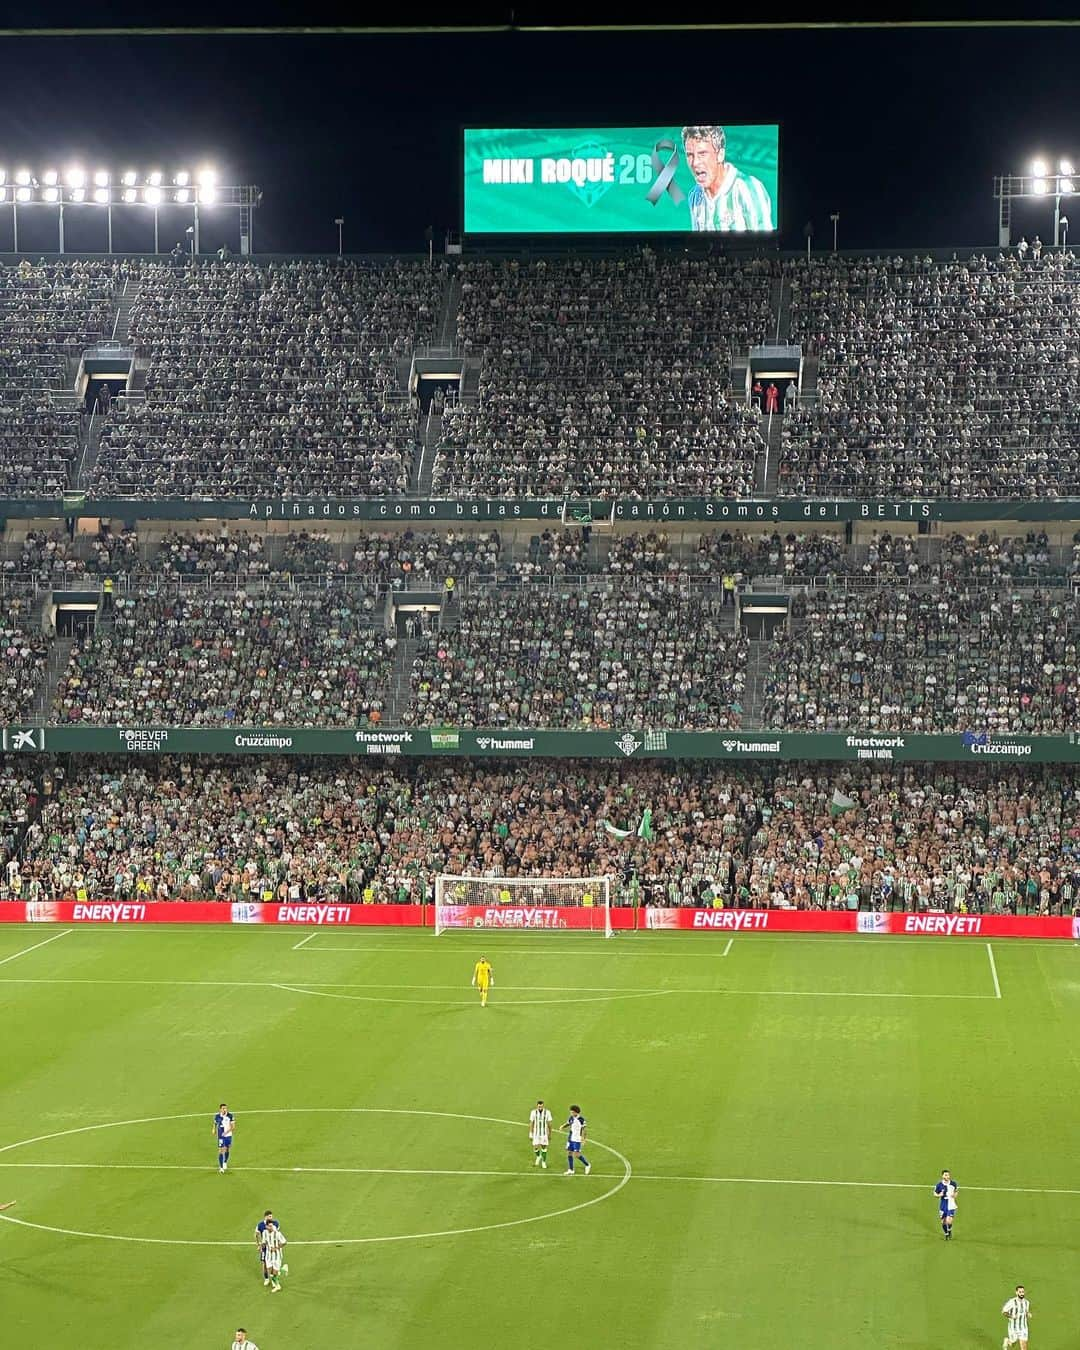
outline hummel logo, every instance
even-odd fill
[[[492,745],[492,738],[484,736],[476,738],[477,747],[483,750],[487,750]]]
[[[736,740],[730,739],[725,739],[722,743],[725,749],[730,753],[734,751],[738,743]]]

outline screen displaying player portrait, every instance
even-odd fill
[[[464,230],[470,234],[615,234],[677,233],[762,234],[778,230],[778,125],[688,124],[669,127],[542,129],[467,129],[464,134]]]

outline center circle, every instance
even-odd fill
[[[459,1228],[363,1237],[299,1239],[289,1243],[293,1247],[362,1245],[442,1238],[504,1229],[552,1220],[593,1207],[615,1196],[632,1178],[631,1162],[615,1148],[590,1138],[589,1146],[615,1158],[622,1165],[622,1172],[607,1189],[580,1202],[535,1215]],[[495,1124],[519,1130],[526,1126],[520,1121],[462,1113],[398,1108],[333,1107],[248,1109],[241,1113],[245,1116],[314,1115],[368,1115],[423,1117]],[[103,1233],[47,1225],[19,1218],[7,1212],[0,1214],[0,1220],[18,1226],[63,1235],[140,1244],[203,1247],[251,1247],[251,1239],[222,1240],[166,1238]],[[183,1120],[208,1118],[205,1110],[108,1122],[58,1131],[0,1146],[0,1154],[52,1140],[100,1131]],[[397,1169],[337,1169],[343,1171],[392,1173],[397,1170],[403,1175],[455,1175],[451,1170]],[[211,1170],[205,1167],[163,1164],[159,1170]],[[280,1167],[281,1173],[314,1172],[333,1169]],[[523,1177],[532,1169],[522,1168]],[[492,1175],[516,1175],[499,1172]],[[88,1168],[102,1165],[88,1164]]]

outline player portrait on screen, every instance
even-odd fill
[[[696,232],[759,232],[773,230],[772,201],[760,179],[741,171],[726,159],[726,135],[722,126],[683,126],[682,139],[687,165],[694,180],[688,199],[692,230]]]

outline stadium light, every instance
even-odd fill
[[[144,172],[135,168],[115,169],[106,167],[88,168],[75,160],[64,168],[21,166],[14,170],[0,168],[0,188],[9,187],[11,191],[0,194],[0,201],[17,205],[44,206],[58,210],[59,253],[64,254],[64,207],[73,204],[94,204],[105,208],[108,252],[112,253],[112,215],[115,207],[149,206],[154,214],[154,251],[159,252],[159,208],[172,205],[193,210],[193,242],[196,255],[199,250],[199,209],[222,206],[239,209],[240,253],[251,253],[253,214],[263,195],[254,185],[221,185],[219,171],[211,164],[205,163],[193,171],[186,168],[167,173],[157,168]],[[17,219],[14,227],[15,251],[19,251]]]
[[[0,185],[0,203],[6,202],[7,198],[7,189],[4,185]]]
[[[999,203],[999,245],[1009,248],[1010,240],[1011,212],[1010,204],[1013,200],[1029,198],[1043,199],[1052,196],[1054,200],[1054,247],[1061,247],[1061,198],[1076,193],[1076,175],[1073,161],[1066,156],[1056,160],[1056,172],[1050,170],[1047,160],[1041,156],[1032,159],[1029,175],[1005,175],[994,178],[995,197]]]

